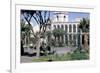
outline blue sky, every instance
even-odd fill
[[[68,12],[68,16],[69,22],[75,22],[73,21],[77,18],[88,18],[89,19],[90,18],[90,14],[85,12],[86,13],[82,12]],[[33,26],[37,25],[36,21],[33,19],[32,18],[31,22],[33,25]],[[51,19],[53,16],[53,10],[51,13]],[[21,18],[23,18],[22,15]]]
[[[86,18],[90,19],[90,14],[89,13],[77,12],[69,12],[69,21],[72,21],[76,19],[77,18]]]

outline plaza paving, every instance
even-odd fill
[[[75,50],[75,47],[57,47],[52,49],[55,49],[56,52],[54,53],[59,54],[64,54],[72,51]],[[32,62],[33,58],[36,58],[36,56],[21,56],[21,62],[24,63],[28,63]]]
[[[76,49],[72,47],[57,47],[53,49],[57,50],[56,51],[56,54],[64,54],[72,51]]]

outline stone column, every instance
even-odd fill
[[[75,34],[75,39],[76,37],[75,42],[76,43],[75,46],[77,46],[77,34]]]
[[[63,35],[63,38],[65,44],[65,35]]]
[[[64,44],[65,42],[65,33],[63,36]],[[64,26],[64,32],[65,30],[65,24]]]
[[[73,29],[73,24],[71,24],[72,29],[71,27],[72,34],[74,32]]]
[[[73,24],[71,25],[72,29],[71,27],[72,32],[70,33],[72,33],[71,36],[71,45],[73,45],[73,36],[74,32],[73,28]]]
[[[78,30],[78,25],[76,23],[76,34],[78,31],[77,28]]]
[[[59,39],[60,41],[58,42],[62,42],[62,37],[61,36],[63,35],[60,35]],[[59,25],[60,30],[61,29],[61,25]]]
[[[71,45],[73,45],[74,44],[73,39],[74,41],[73,36],[73,32],[71,35]]]
[[[77,32],[78,34],[78,25],[76,23],[76,33],[75,31],[76,35],[76,45],[78,45],[78,39],[77,36],[78,38]]]
[[[80,44],[82,47],[82,30],[80,33]]]
[[[67,33],[68,44],[69,46],[69,24],[66,26],[68,27],[67,29],[68,35]]]

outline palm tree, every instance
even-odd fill
[[[36,12],[33,16],[34,20],[36,21],[39,26],[40,30],[39,31],[40,33],[44,33],[46,30],[48,23],[49,20],[50,22],[50,12],[48,11],[36,11]]]
[[[43,36],[46,30],[48,23],[49,20],[50,22],[50,12],[48,11],[43,11],[29,10],[21,10],[21,14],[26,22],[28,23],[27,27],[31,30],[34,36],[35,37],[39,38],[38,39],[36,43],[37,43],[37,48],[38,50],[37,55],[39,58],[39,52],[40,42],[41,36]],[[36,36],[34,32],[31,22],[33,21],[32,18],[36,21],[39,26],[40,30],[39,29],[39,34]],[[30,34],[28,31],[30,30],[26,29],[26,32],[28,32],[27,35],[29,36]],[[28,43],[29,43],[29,42],[28,41]],[[28,38],[29,38],[29,37],[28,37]]]
[[[46,33],[48,45],[51,45],[51,40],[52,32],[50,31],[46,31]]]
[[[90,30],[89,26],[90,28],[89,23],[90,22],[89,19],[83,18],[80,22],[79,29],[85,34],[83,36],[85,37],[81,39],[83,40],[81,41],[85,42],[83,43],[84,47],[88,52],[89,50],[88,44],[89,38],[88,36],[89,32],[89,28]]]
[[[79,27],[82,31],[83,32],[89,32],[89,26],[90,28],[89,23],[89,19],[83,18],[80,22]]]
[[[24,55],[24,45],[27,46],[25,45],[29,46],[30,36],[30,29],[28,25],[27,26],[23,20],[21,20],[21,55]]]
[[[48,24],[50,25],[50,23],[48,23],[50,20],[50,12],[48,11],[36,11],[36,12],[33,16],[34,20],[36,21],[39,26],[39,34],[37,36],[38,39],[37,44],[37,57],[39,57],[39,56],[40,48],[39,50],[41,43],[40,45],[41,39],[42,38],[46,37],[45,36],[45,34]]]
[[[66,32],[62,29],[54,29],[53,32],[52,32],[55,38],[55,42],[57,37],[58,38],[58,42],[56,43],[60,43],[60,37],[62,37],[65,33]]]
[[[26,25],[25,23],[22,19],[21,24],[21,39],[23,43],[23,45],[25,45],[29,46],[30,42],[30,38],[32,37],[30,37],[31,31],[30,27],[27,23]]]
[[[27,25],[28,24],[30,29],[32,32],[32,33],[34,36],[35,37],[33,28],[31,22],[33,15],[37,12],[33,10],[21,10],[21,16],[23,16],[23,18],[25,21],[26,23],[27,21]]]

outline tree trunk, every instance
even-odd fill
[[[38,41],[36,42],[37,54],[36,55],[38,59],[40,55],[40,51],[41,41],[40,43],[41,39],[39,34],[37,37],[38,37]]]
[[[88,41],[88,37],[86,33],[84,36],[84,46],[87,52],[88,50],[89,52]]]

